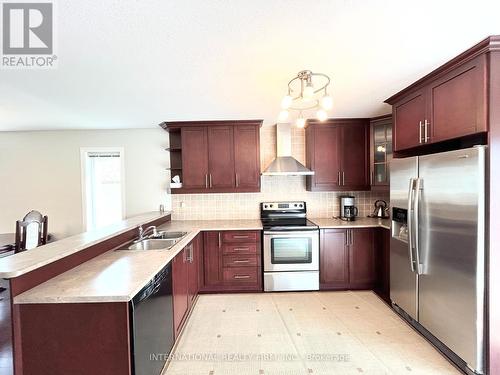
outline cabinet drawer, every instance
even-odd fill
[[[233,283],[258,283],[259,272],[260,268],[254,267],[233,267],[231,268],[225,268],[223,271],[223,276],[224,282]]]
[[[224,255],[229,254],[227,255],[236,254],[258,254],[258,252],[260,248],[259,244],[255,243],[242,243],[238,244],[224,244],[222,250]]]
[[[223,266],[224,268],[229,267],[247,267],[252,266],[254,267],[258,265],[258,262],[257,255],[227,255],[223,257]]]
[[[256,231],[226,231],[221,233],[222,239],[222,241],[227,243],[242,242],[258,242],[260,239],[260,232]]]

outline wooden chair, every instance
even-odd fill
[[[43,215],[37,211],[30,211],[23,219],[16,222],[15,247],[15,254],[23,251],[32,249],[47,243],[48,217]]]

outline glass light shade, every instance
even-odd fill
[[[328,117],[328,115],[326,111],[322,109],[319,109],[316,114],[318,120],[322,122],[326,120]]]
[[[305,118],[301,117],[298,117],[296,121],[296,126],[299,128],[304,128],[306,122]]]
[[[280,112],[278,118],[280,122],[283,122],[287,120],[289,115],[289,112],[285,109],[281,111]]]
[[[287,109],[291,106],[293,99],[290,95],[285,95],[287,96],[284,96],[281,102],[281,106],[283,109]]]
[[[306,99],[311,99],[314,95],[314,86],[313,88],[312,84],[307,84],[304,89],[303,92],[303,97]]]
[[[333,99],[330,95],[326,94],[321,98],[321,107],[325,110],[330,110],[333,106]]]

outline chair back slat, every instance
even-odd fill
[[[15,249],[15,253],[16,253],[32,249],[47,243],[48,229],[48,217],[43,215],[37,211],[30,211],[23,219],[16,222]]]

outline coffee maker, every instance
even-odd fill
[[[340,199],[340,219],[347,221],[354,221],[356,216],[358,215],[358,210],[356,206],[355,205],[355,197],[353,196],[341,196]]]

